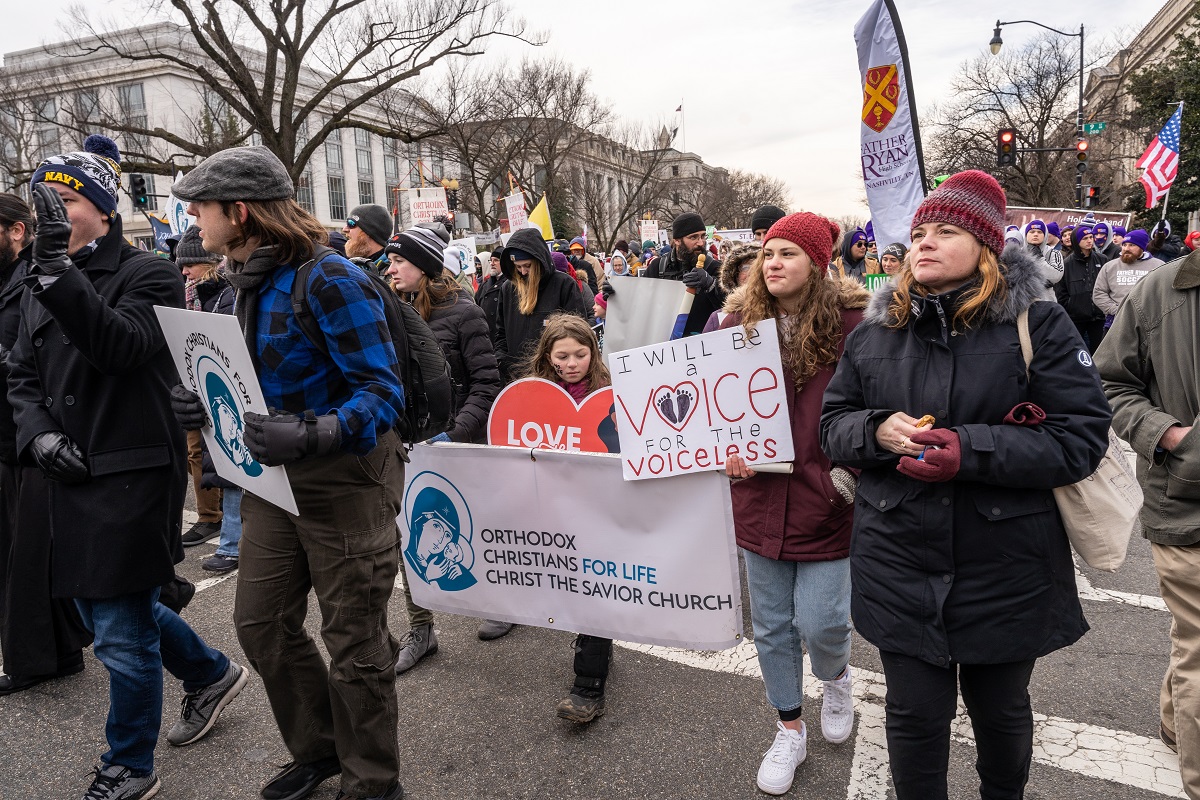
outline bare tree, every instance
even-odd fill
[[[637,221],[644,211],[657,207],[665,196],[667,186],[660,177],[667,151],[655,146],[656,135],[654,125],[626,124],[609,131],[604,147],[603,161],[589,170],[582,164],[573,165],[570,176],[571,188],[576,214],[589,228],[589,244],[598,244],[604,251],[610,251],[617,240],[637,235]],[[616,175],[605,176],[600,169],[606,169]]]
[[[289,167],[293,179],[299,178],[318,146],[342,128],[362,128],[385,137],[411,141],[439,133],[427,115],[428,105],[404,90],[405,84],[443,60],[480,55],[487,40],[497,37],[527,40],[524,20],[513,18],[500,0],[273,0],[151,0],[148,15],[173,22],[114,32],[93,24],[79,8],[72,25],[82,34],[56,48],[64,58],[106,53],[128,62],[166,65],[191,72],[206,86],[205,112],[192,130],[169,130],[149,120],[131,120],[118,105],[101,105],[101,123],[108,131],[158,147],[129,153],[135,166],[159,164],[176,156],[205,156],[232,144],[244,143],[254,134]]]
[[[757,208],[767,204],[776,205],[786,209],[790,204],[790,195],[783,180],[766,175],[739,170],[726,171],[720,170],[711,179],[704,181],[684,181],[678,190],[672,183],[670,208],[661,210],[669,215],[679,208],[694,210],[708,223],[727,228],[742,228],[749,227],[753,213]],[[680,201],[673,200],[677,194]]]
[[[1073,203],[1076,159],[1073,152],[1020,152],[1016,165],[999,172],[996,163],[996,135],[1001,128],[1015,129],[1020,150],[1073,146],[1075,141],[1079,68],[1079,54],[1072,40],[1051,34],[1036,36],[1023,47],[1007,49],[998,56],[982,54],[963,63],[951,84],[950,100],[936,106],[924,116],[928,119],[925,152],[930,175],[952,173],[971,168],[997,173],[1012,205],[1053,206]],[[1097,49],[1109,49],[1107,43]]]

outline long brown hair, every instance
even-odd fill
[[[523,364],[518,373],[522,377],[537,377],[557,383],[561,380],[550,361],[550,355],[556,343],[568,337],[589,348],[591,357],[589,369],[584,379],[587,383],[589,393],[611,385],[611,373],[602,358],[596,336],[585,320],[573,314],[557,313],[548,318],[536,348]]]
[[[453,275],[448,270],[443,270],[442,274],[432,279],[426,274],[422,274],[416,290],[410,293],[402,292],[396,289],[393,283],[393,291],[402,296],[408,295],[414,309],[427,323],[434,308],[452,303],[461,290],[459,285]]]
[[[261,246],[274,246],[276,250],[275,256],[280,264],[297,263],[307,261],[313,257],[315,245],[328,243],[328,233],[318,220],[302,208],[294,199],[282,199],[255,201],[243,201],[247,211],[247,220],[242,224],[234,202],[222,202],[223,213],[231,219],[238,231],[238,237],[226,246],[230,249],[236,249],[252,239],[257,239]]]
[[[991,302],[1003,300],[1008,290],[1008,285],[1000,269],[998,258],[992,250],[985,246],[981,252],[977,271],[978,279],[977,284],[965,292],[961,303],[954,314],[953,325],[960,330],[970,328],[987,309]],[[888,309],[887,327],[898,329],[907,327],[911,313],[911,302],[910,293],[914,292],[923,297],[928,296],[929,289],[915,280],[910,264],[906,265],[897,275],[897,282]]]
[[[778,328],[782,361],[791,372],[796,389],[800,389],[824,367],[837,363],[842,339],[842,305],[838,283],[823,276],[820,265],[813,264],[811,273],[801,290],[798,311],[789,317],[789,324],[780,324]],[[765,252],[760,252],[745,284],[729,297],[725,307],[726,312],[740,312],[742,325],[752,331],[759,321],[780,318],[785,313],[778,300],[768,291],[763,270]]]
[[[518,301],[518,311],[523,315],[531,315],[536,308],[543,267],[541,262],[534,257],[528,277],[523,276],[514,266],[513,274],[511,279],[517,293]]]

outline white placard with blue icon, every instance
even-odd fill
[[[635,642],[703,650],[723,650],[738,645],[742,636],[741,595],[728,478],[713,471],[686,475],[667,481],[623,481],[621,461],[617,456],[548,450],[451,444],[414,446],[407,469],[403,509],[398,521],[402,538],[405,576],[417,605],[435,610]]]
[[[298,514],[295,499],[284,468],[263,466],[252,458],[243,441],[244,419],[245,412],[268,413],[249,352],[236,318],[232,316],[157,306],[155,311],[184,386],[199,394],[208,411],[211,424],[202,429],[205,444],[219,476],[292,514]]]

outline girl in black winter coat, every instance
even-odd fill
[[[561,312],[572,313],[586,319],[591,306],[585,306],[582,294],[575,279],[554,269],[550,253],[538,229],[521,229],[511,236],[501,255],[501,271],[510,279],[502,286],[494,342],[496,354],[504,383],[511,381],[513,368],[527,358],[538,343],[547,319],[553,314]]]
[[[486,443],[486,419],[501,386],[485,313],[459,285],[454,276],[444,265],[445,243],[424,228],[413,228],[395,235],[384,248],[389,263],[386,272],[396,292],[409,301],[433,331],[451,367],[451,375],[457,389],[454,421],[450,430],[434,437],[431,441]],[[397,674],[405,672],[426,656],[437,652],[438,646],[431,611],[415,605],[407,579],[404,586],[410,625],[395,667]]]
[[[1094,471],[1107,450],[1111,413],[1097,374],[1072,323],[1058,304],[1036,301],[1044,284],[1038,266],[1020,244],[1003,250],[1004,193],[991,175],[971,170],[951,177],[925,199],[914,217],[910,267],[874,294],[865,319],[846,339],[844,354],[825,393],[821,425],[822,448],[833,462],[860,469],[850,550],[852,586],[851,615],[856,629],[879,649],[887,684],[886,727],[890,764],[898,800],[946,800],[950,733],[959,687],[974,729],[982,797],[1000,800],[1022,798],[1032,757],[1033,721],[1027,686],[1037,658],[1077,641],[1087,629],[1077,592],[1070,548],[1051,489],[1083,480]],[[1027,375],[1019,341],[1018,318],[1026,312],[1034,356]]]

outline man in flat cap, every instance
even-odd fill
[[[381,291],[364,271],[327,247],[324,227],[294,201],[294,185],[282,162],[264,147],[239,147],[210,156],[174,186],[174,195],[190,203],[205,249],[228,257],[228,278],[237,290],[235,310],[257,370],[270,415],[245,414],[245,442],[253,458],[266,466],[285,465],[299,511],[297,517],[247,492],[242,501],[243,530],[234,616],[239,639],[252,667],[261,675],[277,725],[293,760],[261,789],[264,800],[300,799],[339,772],[345,800],[396,800],[401,797],[394,670],[398,646],[387,627],[386,610],[398,569],[398,515],[403,484],[402,444],[395,429],[406,403]],[[185,428],[208,424],[199,397],[177,385],[174,411]],[[292,309],[293,285],[302,266],[306,275],[303,297],[321,334],[311,340]],[[304,625],[310,591],[315,591],[322,614],[321,632],[331,660],[328,666]]]

